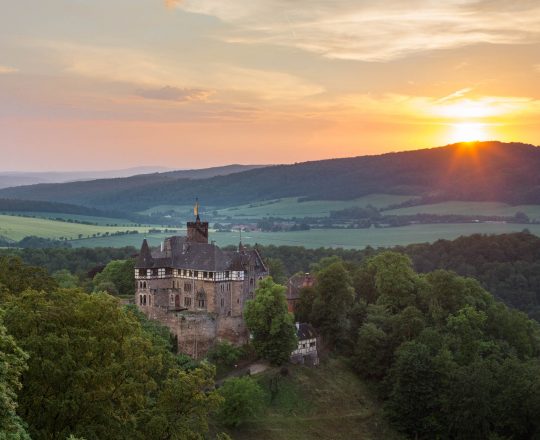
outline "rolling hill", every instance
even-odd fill
[[[43,183],[60,183],[80,181],[86,181],[99,179],[122,178],[145,174],[160,173],[168,176],[172,178],[188,178],[193,179],[206,178],[238,172],[260,167],[262,165],[233,165],[207,168],[201,169],[179,170],[173,170],[163,167],[157,167],[145,166],[118,170],[80,171],[58,172],[0,172],[0,188],[28,185],[33,185]]]
[[[532,145],[516,143],[504,143],[492,141],[456,144],[436,148],[369,156],[315,161],[286,165],[279,165],[199,179],[188,178],[175,172],[142,175],[126,178],[57,184],[44,184],[11,188],[0,190],[0,197],[68,203],[103,209],[110,209],[136,212],[158,205],[176,204],[183,205],[190,204],[197,195],[208,206],[223,207],[286,197],[302,197],[307,200],[348,200],[376,193],[420,196],[425,203],[452,200],[475,201],[494,201],[515,204],[540,204],[540,148]]]

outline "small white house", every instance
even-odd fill
[[[298,343],[297,349],[292,352],[290,358],[292,363],[303,364],[318,365],[319,361],[317,347],[317,335],[313,327],[308,323],[296,323]]]

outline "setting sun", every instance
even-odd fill
[[[478,141],[487,140],[489,136],[488,135],[485,123],[457,123],[451,125],[452,128],[449,141],[452,143],[457,142],[463,142]]]

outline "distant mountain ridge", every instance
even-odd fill
[[[9,187],[33,185],[44,183],[65,183],[79,181],[85,181],[102,179],[131,177],[138,175],[159,173],[170,176],[172,178],[187,178],[196,179],[205,178],[248,170],[264,166],[265,165],[244,165],[234,164],[225,166],[197,169],[175,170],[170,168],[155,166],[145,166],[116,170],[109,170],[53,172],[4,172],[0,171],[0,189]]]
[[[377,155],[314,161],[287,165],[277,165],[200,179],[189,179],[177,174],[163,173],[142,175],[119,179],[109,179],[59,184],[45,184],[0,190],[0,197],[63,202],[104,209],[124,210],[132,212],[163,204],[189,205],[197,195],[207,206],[229,206],[285,197],[299,197],[322,200],[351,199],[375,193],[415,195],[434,200],[500,201],[515,204],[521,203],[540,204],[540,148],[532,145],[491,141],[454,144],[442,147]]]

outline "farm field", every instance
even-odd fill
[[[126,219],[105,217],[73,214],[49,212],[26,212],[1,212],[5,215],[12,215],[17,216],[21,215],[25,217],[34,217],[38,218],[51,219],[53,220],[58,218],[66,220],[74,220],[82,222],[97,223],[95,224],[106,226],[106,225],[131,227],[135,224],[131,221]]]
[[[409,200],[415,196],[401,195],[377,194],[374,194],[351,200],[318,200],[299,202],[297,197],[290,198],[286,198],[270,201],[261,202],[218,210],[219,217],[225,217],[230,216],[234,218],[242,217],[247,218],[280,217],[287,218],[298,217],[296,218],[311,217],[328,217],[331,211],[340,210],[353,207],[360,207],[371,205],[378,208],[382,208]]]
[[[522,205],[512,206],[504,203],[494,202],[478,202],[456,201],[450,201],[441,203],[421,205],[384,211],[385,214],[392,215],[413,215],[418,213],[447,215],[447,214],[470,215],[503,216],[513,216],[518,212],[524,212],[531,219],[540,219],[540,205]]]
[[[0,235],[9,239],[17,241],[25,237],[30,235],[47,238],[56,239],[63,237],[70,239],[74,239],[78,238],[79,234],[83,236],[91,236],[94,234],[114,233],[115,232],[129,230],[147,231],[149,227],[137,227],[131,226],[125,227],[114,227],[98,225],[88,225],[75,223],[71,223],[40,218],[32,218],[4,215],[0,215]]]
[[[540,225],[532,225],[493,223],[473,223],[469,224],[449,224],[415,225],[391,228],[349,229],[314,229],[305,231],[283,232],[242,232],[242,243],[249,244],[303,246],[309,248],[327,247],[346,248],[385,247],[435,241],[439,239],[453,239],[463,235],[469,235],[477,233],[486,234],[497,234],[521,231],[526,228],[532,233],[540,236]],[[115,247],[130,246],[140,247],[143,238],[147,238],[150,245],[157,246],[166,237],[172,234],[139,234],[111,237],[92,238],[73,241],[71,246],[78,247],[92,247],[111,246]],[[239,232],[211,232],[210,239],[215,241],[219,246],[232,245],[237,245],[239,241]]]

